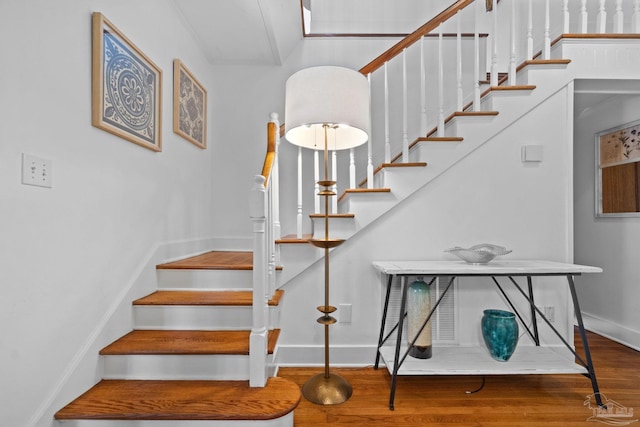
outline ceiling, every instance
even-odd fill
[[[201,49],[211,64],[279,65],[302,38],[302,30],[300,0],[173,0],[179,14],[200,45]]]
[[[303,38],[302,8],[300,0],[172,0],[178,13],[186,27],[190,29],[207,59],[213,65],[239,64],[246,65],[280,65]],[[453,0],[302,0],[313,12],[305,13],[305,28],[316,34],[395,34],[410,33],[451,3]]]

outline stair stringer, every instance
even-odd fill
[[[537,85],[533,91],[525,90],[523,94],[517,96],[512,93],[494,93],[492,103],[494,107],[499,113],[488,121],[484,116],[480,121],[473,118],[456,118],[457,136],[464,138],[461,143],[441,142],[427,142],[416,144],[410,151],[410,162],[428,162],[428,167],[403,170],[386,170],[383,186],[391,188],[391,196],[374,211],[371,208],[372,204],[370,200],[360,200],[349,194],[339,207],[340,210],[355,213],[356,229],[352,235],[360,231],[388,211],[461,161],[561,90],[573,79],[567,70],[552,67],[547,74],[537,74],[534,82],[527,83]],[[504,107],[496,108],[495,106],[502,103]],[[368,196],[358,195],[363,199]],[[387,203],[392,198],[394,203]]]

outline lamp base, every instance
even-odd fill
[[[328,378],[322,373],[314,376],[307,380],[302,389],[303,396],[310,402],[321,405],[330,405],[343,403],[351,397],[352,393],[352,387],[344,378],[336,374],[330,373]]]

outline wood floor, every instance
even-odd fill
[[[336,427],[423,426],[547,426],[588,426],[607,425],[586,420],[595,414],[583,402],[593,393],[589,379],[580,375],[546,375],[486,376],[486,386],[477,393],[467,395],[464,391],[476,389],[481,383],[481,377],[471,376],[420,377],[399,377],[394,411],[389,410],[388,403],[391,378],[385,368],[376,369],[370,368],[344,369],[332,368],[332,372],[339,373],[349,381],[353,388],[353,396],[341,405],[325,406],[313,404],[303,398],[294,413],[295,427],[328,426]],[[601,393],[607,398],[637,412],[633,419],[640,418],[640,353],[597,335],[589,333],[589,340]],[[281,368],[278,376],[290,379],[301,386],[311,376],[323,370],[314,368]],[[639,421],[631,425],[640,425]]]

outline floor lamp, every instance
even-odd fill
[[[328,150],[350,149],[367,142],[370,129],[370,98],[368,81],[361,73],[347,68],[332,66],[319,66],[304,69],[292,75],[286,82],[285,113],[285,137],[292,144],[324,152],[324,179],[317,182],[322,188],[318,194],[324,198],[324,238],[309,240],[313,246],[324,249],[324,267],[325,271],[324,296],[324,305],[317,307],[323,315],[316,320],[324,326],[325,373],[312,376],[302,387],[303,396],[313,403],[325,405],[344,403],[351,396],[352,390],[351,386],[343,377],[329,372],[329,326],[337,321],[331,314],[337,309],[329,304],[329,250],[340,245],[345,240],[329,238],[329,197],[337,195],[331,189],[335,182],[328,179]]]

